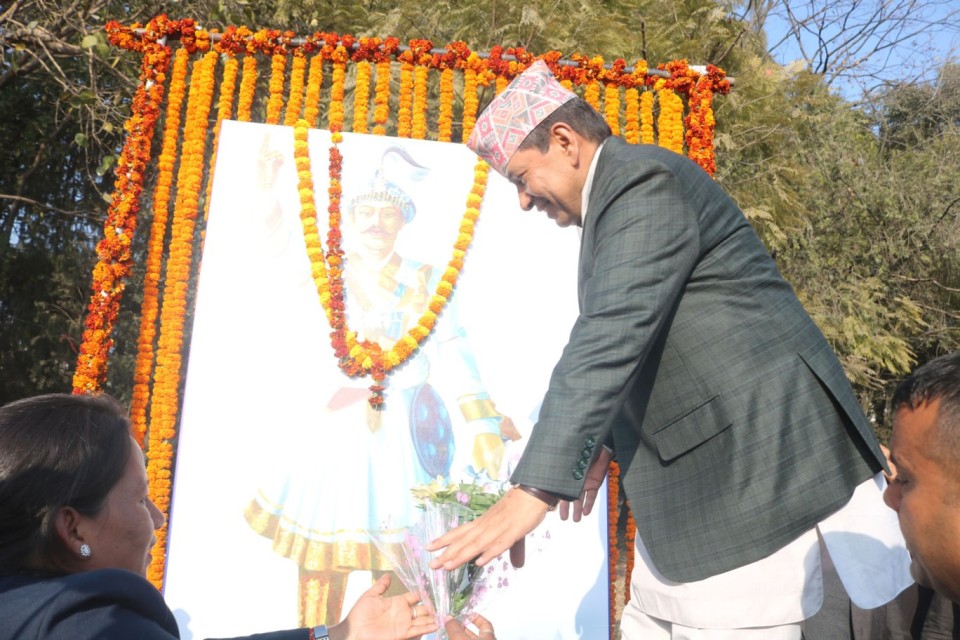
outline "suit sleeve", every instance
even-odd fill
[[[610,442],[612,427],[625,396],[635,384],[635,376],[661,340],[699,257],[698,215],[688,207],[678,178],[663,165],[644,160],[614,164],[607,176],[596,175],[582,247],[580,271],[581,310],[568,342],[553,372],[539,419],[511,481],[551,491],[571,500],[580,495],[586,469],[601,444]]]

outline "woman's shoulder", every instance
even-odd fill
[[[0,617],[9,622],[0,633],[0,640],[30,638],[83,640],[87,639],[140,638],[147,640],[171,640],[179,637],[175,619],[157,589],[142,577],[128,571],[117,569],[104,569],[61,576],[11,576],[0,579]]]

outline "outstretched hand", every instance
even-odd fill
[[[431,567],[453,570],[472,560],[478,566],[482,566],[508,549],[517,541],[524,537],[542,522],[548,510],[548,504],[519,489],[513,488],[479,518],[456,528],[429,543],[426,548],[430,551],[444,549],[441,555],[431,561]]]
[[[448,640],[496,640],[494,632],[493,625],[485,618],[478,614],[474,614],[470,617],[470,621],[478,628],[478,634],[474,632],[455,619],[449,618],[445,624],[445,629]]]
[[[559,515],[562,520],[567,520],[570,515],[570,506],[573,505],[573,522],[579,522],[584,515],[589,515],[595,503],[598,492],[606,477],[612,456],[611,452],[604,446],[588,470],[581,495],[576,501],[571,502],[562,500],[559,504]]]
[[[367,591],[361,596],[342,622],[329,628],[331,640],[381,640],[385,639],[398,640],[414,638],[436,631],[438,627],[435,617],[429,607],[418,604],[421,596],[411,592],[387,598],[383,597],[391,582],[390,574],[383,576]]]

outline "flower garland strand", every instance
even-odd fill
[[[625,584],[623,604],[629,603],[631,596],[631,591],[629,587],[631,583],[632,576],[635,560],[635,542],[637,533],[637,529],[634,517],[628,501],[625,501],[625,508],[627,515],[625,538],[625,545],[627,552],[624,584]]]
[[[714,141],[715,121],[712,108],[712,103],[715,91],[725,95],[729,92],[730,84],[722,69],[708,64],[706,75],[699,76],[690,91],[688,99],[689,110],[686,122],[687,128],[686,139],[689,157],[699,164],[711,177],[716,171]]]
[[[630,143],[636,144],[641,142],[640,107],[640,91],[635,87],[630,87],[625,90],[624,96],[625,110],[624,118],[625,122],[623,134],[625,140]]]
[[[169,519],[172,458],[179,399],[178,393],[182,360],[183,329],[186,311],[187,292],[192,262],[193,240],[199,195],[202,187],[207,131],[207,121],[212,101],[217,52],[210,52],[194,64],[189,93],[183,145],[177,183],[178,187],[175,205],[163,299],[154,388],[150,406],[149,457],[147,468],[149,495],[160,511]],[[146,576],[156,586],[161,586],[165,561],[167,524],[157,531],[152,560]]]
[[[401,138],[409,138],[412,130],[414,71],[414,63],[407,58],[402,58],[400,78],[399,101],[397,120],[397,136]]]
[[[655,144],[654,127],[654,92],[649,90],[642,92],[640,99],[641,142],[644,144]]]
[[[454,88],[454,70],[448,66],[441,71],[437,139],[441,142],[452,142],[453,120]]]
[[[354,100],[353,107],[354,113],[352,131],[356,133],[368,133],[369,100],[370,96],[371,66],[370,62],[366,60],[362,60],[356,63],[356,84],[354,92]]]
[[[284,53],[275,53],[271,59],[271,74],[269,82],[269,95],[266,113],[266,124],[278,124],[280,121],[280,115],[283,105],[284,100],[285,70],[288,56]]]
[[[392,371],[410,358],[431,334],[437,319],[449,302],[461,272],[467,250],[471,243],[486,187],[489,165],[480,160],[474,170],[474,179],[451,258],[424,313],[415,325],[390,348],[385,350],[376,342],[358,339],[357,333],[349,328],[346,316],[345,290],[343,280],[344,256],[342,245],[340,198],[341,194],[342,158],[337,145],[343,139],[338,129],[332,129],[329,168],[330,179],[328,212],[329,220],[326,252],[321,245],[314,200],[314,184],[309,152],[307,123],[302,119],[295,127],[295,158],[299,179],[298,186],[301,204],[301,221],[306,249],[319,298],[332,330],[331,336],[335,356],[342,371],[350,377],[371,377],[369,405],[377,410],[383,406],[386,378]]]
[[[154,361],[154,343],[156,336],[156,322],[159,309],[159,293],[163,256],[163,251],[169,216],[169,205],[173,185],[181,122],[181,113],[186,90],[186,79],[190,53],[182,47],[175,54],[168,95],[162,146],[157,162],[158,172],[153,199],[153,218],[146,257],[138,341],[138,350],[135,368],[130,417],[135,438],[142,448],[147,431],[146,413],[150,395],[150,378]]]
[[[661,146],[677,153],[683,153],[683,121],[682,117],[683,107],[682,100],[663,78],[658,78],[654,85],[660,107],[660,112],[657,121],[658,144]]]
[[[131,116],[125,124],[127,138],[116,166],[114,191],[104,226],[104,237],[97,245],[98,261],[93,270],[90,300],[88,304],[83,334],[72,384],[74,393],[94,393],[101,389],[106,377],[108,355],[113,345],[112,333],[119,313],[120,299],[132,267],[131,245],[143,187],[143,174],[151,157],[150,146],[165,90],[164,79],[171,61],[171,48],[156,42],[168,34],[171,25],[165,16],[159,16],[148,23],[142,38],[138,39],[114,21],[106,25],[107,36],[113,44],[141,52],[143,56],[139,81],[131,107]]]
[[[213,131],[212,151],[209,166],[203,219],[207,221],[210,206],[218,148],[219,136],[223,121],[231,118],[233,111],[233,101],[237,86],[236,81],[239,69],[239,61],[231,55],[225,62],[223,76],[220,85],[220,94],[218,102],[217,116]]]
[[[617,569],[619,562],[618,533],[619,513],[619,497],[620,479],[619,466],[616,461],[610,461],[608,468],[607,480],[608,520],[608,578],[609,600],[611,611],[610,619],[611,623],[611,637],[613,637],[616,605],[616,599]],[[629,582],[625,582],[625,590],[629,592]]]
[[[391,65],[389,59],[378,61],[376,65],[376,79],[374,101],[374,123],[373,134],[382,136],[387,134],[387,127],[390,112],[389,108]]]
[[[303,50],[298,49],[293,52],[293,60],[291,74],[289,96],[286,107],[284,118],[284,126],[292,126],[300,119],[304,98],[304,89],[305,83],[304,78],[306,67],[306,60]]]
[[[239,121],[246,122],[250,122],[252,118],[252,107],[254,99],[258,73],[256,57],[252,54],[248,53],[244,58],[242,67],[240,91],[237,112],[237,117]]]
[[[304,112],[304,118],[311,127],[316,126],[318,118],[321,91],[323,79],[323,63],[324,59],[321,54],[316,54],[311,58],[309,67]]]

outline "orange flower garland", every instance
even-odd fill
[[[328,117],[328,127],[335,137],[339,137],[343,127],[344,117],[344,106],[343,102],[345,89],[345,72],[347,56],[345,47],[336,47],[333,53],[333,67],[331,93]]]
[[[471,68],[464,69],[464,103],[462,117],[462,141],[466,142],[475,126],[478,113],[479,101],[477,93],[478,89],[477,74],[475,70]]]
[[[610,461],[608,468],[607,480],[608,518],[608,552],[609,600],[612,614],[615,608],[616,596],[617,568],[619,561],[618,538],[620,473],[619,472],[619,464],[615,461]],[[613,637],[613,627],[616,616],[611,614],[611,637]],[[629,586],[629,580],[624,584]],[[629,591],[629,587],[624,590]]]
[[[620,97],[619,88],[616,84],[610,83],[605,86],[604,93],[604,116],[607,123],[610,127],[613,135],[620,135],[619,119],[620,113]]]
[[[444,68],[441,72],[438,123],[438,132],[437,139],[441,142],[448,142],[452,141],[453,119],[454,85],[454,70],[451,68]]]
[[[683,107],[682,99],[675,93],[665,80],[661,78],[654,83],[660,107],[660,113],[657,121],[658,139],[659,145],[677,153],[683,153],[683,121],[682,117]]]
[[[686,122],[687,128],[686,139],[689,157],[697,163],[712,176],[716,170],[713,139],[715,124],[712,107],[713,96],[715,91],[725,94],[729,91],[730,85],[722,70],[712,65],[708,65],[706,75],[699,76],[690,91],[688,100],[689,110]]]
[[[157,162],[158,173],[153,200],[153,218],[146,259],[137,358],[135,366],[134,379],[130,416],[135,439],[142,447],[147,431],[146,411],[150,393],[149,384],[154,361],[154,342],[156,335],[156,321],[159,308],[159,287],[162,267],[163,247],[169,215],[169,204],[173,183],[181,121],[181,112],[185,95],[189,56],[186,48],[180,48],[175,55],[170,84],[161,152]]]
[[[399,106],[397,121],[397,136],[403,138],[410,138],[412,127],[413,104],[414,66],[411,61],[404,59],[401,68],[400,83]]]
[[[640,123],[640,103],[639,90],[635,87],[630,87],[625,90],[624,100],[625,102],[625,124],[623,134],[625,140],[630,143],[635,144],[641,142]]]
[[[234,94],[236,90],[236,80],[239,69],[239,63],[236,58],[230,56],[224,66],[223,78],[221,82],[216,123],[214,127],[211,159],[209,164],[208,177],[204,210],[204,221],[208,218],[212,192],[214,169],[216,165],[216,161],[220,131],[223,121],[231,118]]]
[[[390,76],[390,60],[378,60],[376,67],[376,79],[374,103],[374,124],[373,133],[376,135],[386,135],[389,118]]]
[[[316,126],[319,110],[320,97],[323,78],[323,58],[321,54],[317,54],[312,57],[310,63],[309,68],[304,111],[304,118],[310,126]]]
[[[597,80],[592,80],[585,87],[583,95],[583,99],[596,110],[603,113],[600,104],[600,84]]]
[[[108,354],[113,345],[112,333],[119,313],[120,299],[125,286],[124,281],[131,271],[132,259],[130,248],[143,187],[143,173],[150,158],[150,145],[165,89],[163,81],[170,63],[171,49],[156,42],[167,35],[170,26],[166,16],[159,16],[148,23],[144,39],[136,40],[115,22],[108,23],[106,31],[112,43],[140,50],[143,55],[139,83],[133,99],[131,116],[125,125],[128,135],[115,169],[116,178],[113,195],[104,226],[104,237],[97,245],[98,261],[94,268],[92,280],[92,294],[88,305],[73,384],[73,393],[91,393],[99,391],[106,378]]]
[[[168,516],[169,512],[173,450],[171,441],[174,437],[179,403],[178,393],[182,360],[183,329],[188,287],[192,261],[193,237],[205,162],[207,121],[212,101],[215,68],[218,54],[211,51],[194,65],[190,86],[177,192],[161,314],[160,337],[158,343],[154,390],[150,408],[149,457],[147,468],[150,497],[161,512]],[[167,528],[165,524],[156,534],[157,541],[153,549],[153,559],[146,576],[157,586],[161,585],[165,557]]]
[[[357,74],[356,77],[356,84],[354,96],[354,115],[352,131],[358,133],[368,133],[368,121],[370,90],[371,70],[370,61],[362,60],[356,63]]]
[[[641,141],[644,144],[654,144],[655,142],[653,121],[654,123],[654,116],[653,108],[654,100],[654,93],[651,91],[644,91],[641,95],[640,101]]]
[[[373,381],[369,403],[375,409],[383,406],[386,378],[393,370],[412,356],[431,333],[437,319],[446,307],[456,285],[466,252],[472,242],[474,229],[485,192],[489,166],[481,160],[475,167],[474,180],[451,259],[424,314],[417,323],[388,350],[384,351],[376,342],[358,339],[357,333],[348,328],[343,279],[344,256],[342,248],[340,193],[342,158],[337,147],[340,137],[338,132],[333,133],[330,154],[329,222],[326,253],[320,245],[316,208],[313,200],[314,188],[308,142],[308,127],[306,121],[299,121],[295,128],[295,157],[299,180],[299,192],[301,203],[301,220],[307,252],[320,302],[330,323],[334,353],[343,372],[350,377],[370,377]]]
[[[287,55],[283,53],[275,53],[271,59],[271,76],[269,82],[269,97],[267,105],[266,120],[266,124],[278,124],[280,120],[280,115],[283,105],[283,94],[285,79],[285,70],[287,59]]]
[[[302,51],[298,49],[294,52],[290,84],[289,96],[284,117],[284,126],[292,126],[300,119],[300,115],[304,99],[304,78],[306,67],[306,60]]]
[[[635,520],[628,501],[626,502],[627,520],[625,534],[625,546],[627,550],[627,555],[625,571],[625,585],[630,585],[635,561],[635,553],[634,553],[637,530]],[[626,588],[624,594],[624,604],[628,603],[631,597],[631,590]]]
[[[244,57],[242,69],[240,91],[237,113],[238,120],[245,122],[251,121],[252,113],[252,108],[258,75],[256,58],[253,54],[249,54]]]

